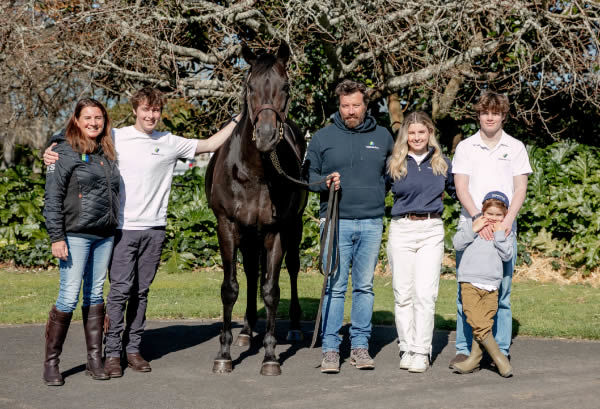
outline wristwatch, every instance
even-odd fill
[[[482,216],[482,213],[480,212],[478,213],[473,216],[472,215],[472,220],[473,222],[477,219]]]

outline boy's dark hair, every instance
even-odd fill
[[[339,100],[339,97],[355,93],[355,92],[359,92],[362,94],[365,105],[368,105],[369,101],[369,95],[367,91],[367,87],[362,83],[346,79],[344,80],[336,86],[335,92]]]
[[[504,214],[505,215],[506,215],[508,210],[505,204],[505,203],[500,200],[496,199],[488,199],[483,203],[482,208],[482,213],[484,213],[489,207],[493,206],[498,208],[502,210]]]
[[[164,103],[164,97],[163,93],[159,90],[155,88],[151,87],[144,87],[134,93],[130,99],[132,105],[134,110],[136,110],[140,104],[144,103],[144,102],[151,106],[158,106],[162,110]]]
[[[485,91],[481,96],[479,100],[475,105],[474,108],[477,113],[486,112],[488,111],[500,113],[504,115],[507,115],[509,111],[509,101],[507,96],[502,94],[497,93],[492,91]]]

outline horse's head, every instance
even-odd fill
[[[246,101],[248,113],[254,128],[253,139],[258,150],[262,152],[269,152],[273,150],[283,135],[283,124],[286,120],[289,95],[289,86],[286,65],[290,52],[288,45],[282,42],[275,56],[270,54],[255,55],[246,45],[242,49],[242,54],[246,62],[251,66],[246,85]]]

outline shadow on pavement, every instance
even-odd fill
[[[219,336],[222,325],[221,323],[208,323],[199,325],[170,325],[170,326],[146,330],[142,338],[141,348],[142,354],[148,361],[158,359],[168,354],[196,346]]]
[[[62,373],[63,378],[65,379],[71,376],[85,371],[86,367],[86,365],[84,364],[82,364],[75,367],[69,369],[63,372]]]

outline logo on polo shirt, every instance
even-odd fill
[[[510,159],[508,155],[508,153],[505,153],[503,154],[497,158],[500,160],[510,160]]]
[[[364,146],[368,149],[380,149],[380,147],[376,146],[372,140],[371,142],[370,140],[369,145]]]
[[[158,146],[156,146],[153,151],[152,154],[153,156],[162,155],[159,152],[160,150]]]

